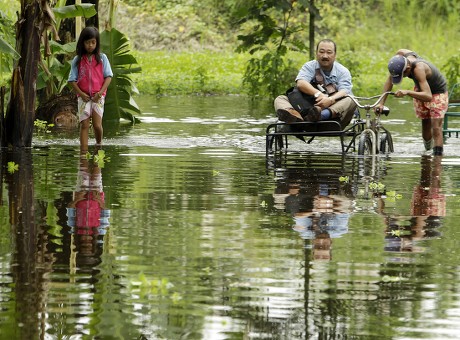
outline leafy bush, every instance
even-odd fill
[[[445,64],[443,68],[444,72],[445,72],[448,83],[449,89],[450,91],[454,86],[454,85],[460,83],[460,54],[457,54],[450,57]],[[450,98],[456,99],[456,100],[460,99],[460,86],[455,86],[454,91],[450,94]]]
[[[18,58],[20,56],[14,52],[15,40],[15,32],[13,22],[11,19],[11,12],[10,15],[0,10],[0,86],[4,86],[11,78],[13,68],[13,64],[14,58]],[[1,0],[0,3],[1,4],[6,0]],[[6,5],[1,8],[8,8]]]

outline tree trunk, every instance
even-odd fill
[[[309,49],[310,59],[315,59],[315,13],[316,9],[315,7],[314,0],[310,0],[309,13]]]
[[[44,331],[41,327],[44,323],[46,300],[46,286],[49,280],[46,279],[51,271],[52,259],[46,252],[48,247],[46,235],[40,227],[37,221],[41,221],[44,216],[37,217],[34,196],[34,176],[31,150],[10,151],[7,155],[8,160],[20,166],[17,171],[5,174],[8,191],[9,213],[11,229],[11,236],[13,248],[12,262],[16,264],[11,271],[15,295],[16,323],[23,325],[20,334],[22,339],[40,339]]]
[[[45,121],[49,124],[53,124],[59,128],[74,129],[78,127],[77,104],[77,98],[75,94],[71,92],[67,94],[65,90],[63,93],[51,97],[44,103],[39,106],[36,111],[36,119]]]
[[[3,85],[0,89],[0,148],[6,146],[6,138],[5,133],[6,131],[4,123],[4,101],[6,90],[6,89]]]
[[[32,142],[32,137],[34,124],[36,93],[36,84],[38,68],[38,62],[40,58],[40,31],[42,15],[41,4],[46,4],[47,0],[21,0],[21,13],[17,25],[17,33],[16,48],[19,52],[21,56],[14,69],[11,86],[11,94],[5,118],[5,123],[7,143],[15,147],[30,147]]]
[[[93,16],[89,18],[85,19],[85,26],[93,26],[100,30],[99,25],[99,14],[98,16],[99,10],[99,1],[97,0],[83,0],[82,3],[87,3],[94,4],[95,6],[96,11],[96,15]]]

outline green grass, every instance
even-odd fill
[[[179,52],[166,52],[162,51],[154,52],[139,52],[137,51],[133,53],[142,69],[141,73],[135,75],[133,78],[141,94],[168,95],[216,94],[239,94],[244,92],[242,85],[242,76],[245,69],[247,57],[241,54],[222,52],[211,52],[211,51],[195,53]]]
[[[410,0],[402,2],[387,0],[368,2],[348,1],[346,10],[335,8],[326,3],[319,5],[319,9],[323,16],[329,18],[327,24],[327,36],[321,36],[320,32],[316,31],[316,41],[322,38],[332,38],[337,42],[338,48],[337,60],[349,68],[352,74],[355,95],[362,96],[374,95],[381,92],[388,73],[387,68],[388,61],[399,48],[412,49],[437,66],[448,79],[449,87],[460,81],[460,50],[457,42],[460,38],[458,29],[459,11],[460,7],[456,1],[435,2],[424,1],[425,6],[419,6],[420,0]],[[135,80],[141,93],[161,95],[219,94],[248,94],[248,89],[243,87],[243,78],[250,55],[238,54],[231,50],[215,52],[135,52],[144,71]],[[293,67],[298,69],[309,59],[308,55],[291,52],[287,56],[292,62]],[[412,89],[413,83],[406,78],[401,86]],[[302,39],[308,39],[306,31]],[[287,89],[292,84],[286,84]]]
[[[133,52],[139,64],[142,68],[142,72],[132,76],[140,93],[161,96],[184,95],[199,95],[216,94],[220,95],[235,94],[246,94],[248,90],[243,87],[243,77],[249,56],[232,52],[205,52],[195,53],[173,52]],[[386,75],[385,64],[381,62],[365,59],[359,61],[355,60],[354,85],[355,92],[365,95],[380,91]],[[299,69],[309,57],[293,52],[289,57]],[[349,58],[344,58],[343,64],[347,64]],[[292,84],[286,84],[287,89]]]
[[[248,90],[243,87],[243,77],[249,55],[232,52],[205,52],[195,53],[158,51],[154,52],[140,52],[133,52],[142,68],[142,72],[132,76],[140,93],[161,96],[177,95],[236,94],[246,94]],[[381,60],[372,60],[368,58],[351,61],[349,56],[344,57],[342,62],[339,55],[338,60],[347,65],[348,61],[353,63],[355,70],[354,84],[355,90],[367,94],[380,91],[386,76],[386,64]],[[308,56],[297,53],[291,53],[289,57],[299,69],[308,60]],[[292,84],[286,84],[287,89]]]
[[[222,51],[218,52],[210,51],[196,53],[155,51],[157,52],[143,52],[133,51],[143,72],[132,76],[140,93],[160,96],[183,95],[202,95],[215,94],[219,95],[236,94],[246,95],[248,90],[243,87],[243,77],[246,67],[246,63],[249,58],[248,54],[241,54],[234,52]],[[353,76],[354,94],[360,96],[374,95],[380,93],[387,76],[387,62],[393,51],[381,52],[377,53],[373,50],[364,49],[359,53],[339,50],[337,60],[349,68]],[[290,53],[288,57],[299,68],[309,59],[307,55],[296,53]],[[443,71],[450,55],[443,56],[437,54],[435,58],[429,59]],[[405,78],[402,86],[409,88],[413,86],[412,82]],[[292,84],[286,84],[287,89]]]

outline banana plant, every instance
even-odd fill
[[[0,37],[0,86],[4,85],[2,80],[3,78],[3,71],[5,70],[9,71],[12,66],[11,62],[13,58],[14,59],[17,59],[21,56],[17,52],[8,42],[4,40]]]
[[[105,105],[104,121],[119,121],[121,117],[135,123],[141,122],[133,114],[141,112],[131,94],[138,91],[130,77],[131,73],[140,72],[140,67],[134,68],[131,66],[137,64],[136,59],[130,53],[129,40],[124,34],[113,28],[101,33],[100,37],[101,47],[101,51],[108,56],[114,75],[107,92],[107,99]],[[49,43],[50,47],[46,63],[42,63],[42,67],[37,82],[37,89],[41,89],[46,88],[46,98],[51,98],[62,91],[67,84],[67,81],[70,70],[70,60],[62,64],[57,57],[60,55],[71,55],[75,52],[76,42],[72,42],[64,45],[62,45],[52,39]],[[88,18],[96,14],[95,6],[92,4],[85,4],[64,6],[65,0],[59,0],[53,10],[56,19],[55,26],[56,30],[59,30],[60,20],[67,18],[83,17]]]
[[[40,71],[37,80],[37,90],[47,88],[47,93],[46,97],[49,98],[61,92],[67,85],[67,81],[71,66],[70,61],[61,63],[57,56],[68,56],[75,52],[76,46],[76,42],[72,42],[62,45],[53,40],[49,42],[50,46],[51,55],[47,58],[45,63],[41,63]]]
[[[76,42],[71,42],[63,45],[56,41],[59,38],[49,40],[47,35],[44,39],[43,53],[45,56],[44,60],[40,63],[40,71],[37,80],[37,90],[46,89],[45,101],[61,92],[67,84],[67,80],[70,70],[70,62],[61,62],[59,56],[65,56],[70,55],[75,52]],[[53,26],[53,31],[59,31],[60,24],[62,19],[82,17],[89,18],[97,14],[94,4],[69,5],[65,6],[65,0],[59,0],[52,10],[54,22],[47,23],[48,26]]]
[[[94,4],[85,3],[77,5],[69,5],[65,6],[65,0],[59,0],[53,9],[53,11],[57,20],[56,21],[57,25],[59,25],[61,20],[66,18],[70,18],[81,17],[89,18],[97,14]]]
[[[106,54],[111,64],[112,70],[114,75],[107,91],[104,114],[104,120],[113,121],[118,121],[122,118],[138,124],[140,120],[134,116],[135,113],[140,114],[140,110],[132,97],[132,93],[139,93],[130,76],[134,73],[141,72],[141,67],[131,67],[137,64],[137,61],[130,51],[129,39],[122,33],[114,28],[102,32],[100,36],[101,46],[101,51]]]
[[[13,24],[0,10],[0,87],[6,84],[4,81],[4,73],[8,73],[10,76],[13,66],[13,60],[16,60],[20,58],[20,55],[11,44],[13,41],[12,37],[10,42],[7,38],[13,35]]]
[[[16,59],[20,57],[19,53],[6,41],[2,38],[0,36],[0,53],[4,53],[12,56]]]

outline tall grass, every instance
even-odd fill
[[[352,66],[352,70],[355,77],[355,88],[365,92],[370,89],[378,90],[374,84],[379,83],[379,90],[387,75],[386,64],[399,48],[404,48],[414,50],[421,56],[436,65],[447,76],[449,88],[460,81],[460,72],[458,65],[460,58],[460,32],[458,24],[460,17],[460,2],[456,0],[428,1],[424,0],[411,0],[403,1],[383,0],[376,2],[374,11],[356,21],[354,25],[344,27],[340,43],[346,50],[345,54],[347,62],[356,61]],[[406,79],[402,86],[412,86],[411,82]]]
[[[329,27],[328,34],[317,34],[316,40],[323,38],[332,38],[337,42],[338,48],[337,59],[351,70],[353,76],[354,92],[358,95],[368,95],[375,94],[382,90],[383,84],[387,76],[387,62],[400,47],[413,50],[439,67],[446,75],[450,82],[449,87],[460,80],[458,67],[451,61],[460,60],[460,30],[458,29],[460,2],[456,0],[431,1],[419,0],[396,1],[392,0],[363,1],[351,0],[346,2],[347,8],[325,4],[318,4],[323,17],[320,27]],[[242,81],[249,55],[235,53],[233,49],[228,51],[191,53],[185,52],[137,52],[138,60],[144,71],[135,79],[141,92],[159,95],[185,95],[198,93],[203,94],[216,94],[247,93],[249,89],[243,88]],[[308,52],[300,53],[290,51],[287,56],[291,64],[299,68],[308,60]],[[406,79],[402,86],[412,87],[411,82]],[[306,41],[308,32],[304,32]],[[287,88],[292,84],[285,84]]]
[[[142,72],[133,77],[140,92],[145,94],[164,95],[219,94],[239,94],[244,92],[242,85],[242,77],[246,65],[247,57],[246,55],[229,52],[210,52],[212,51],[191,53],[187,52],[168,52],[164,51],[146,52],[137,52],[134,52],[138,62],[142,68]]]

